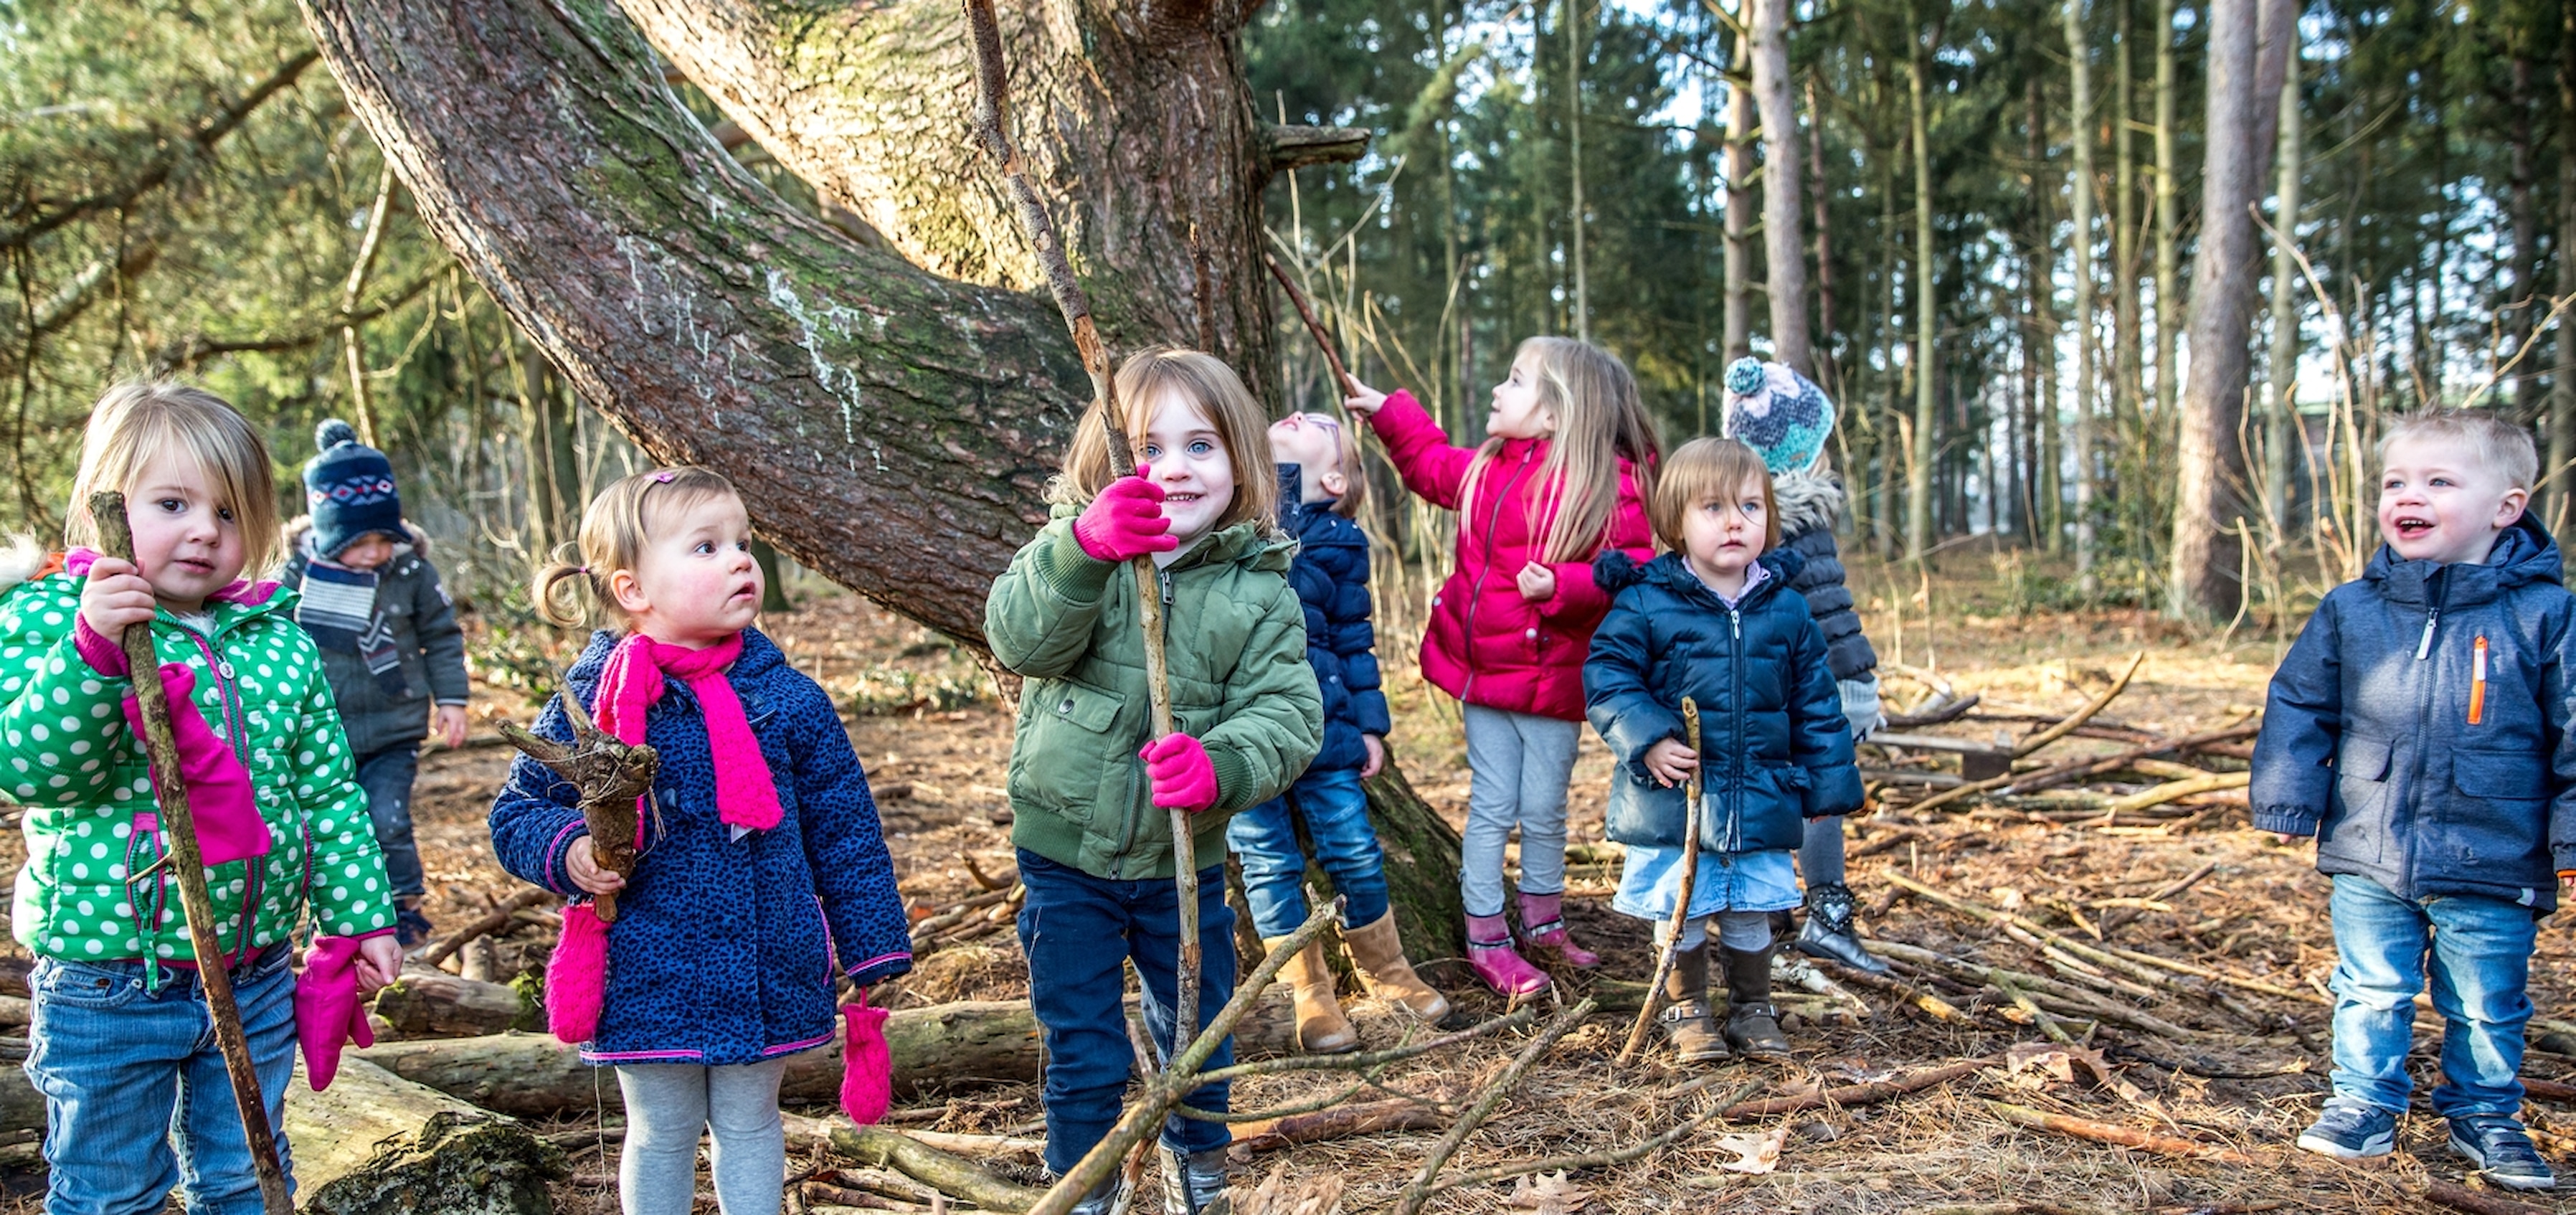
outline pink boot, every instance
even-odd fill
[[[1596,967],[1600,960],[1598,955],[1579,946],[1573,942],[1563,920],[1561,911],[1562,893],[1542,894],[1523,893],[1519,895],[1523,943],[1534,950],[1554,950],[1569,965],[1587,969]]]
[[[1497,993],[1508,997],[1529,995],[1546,990],[1551,984],[1550,978],[1521,957],[1512,944],[1508,926],[1503,916],[1467,916],[1468,956],[1472,969],[1483,982]]]

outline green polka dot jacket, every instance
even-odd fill
[[[164,847],[163,833],[137,830],[137,817],[156,814],[146,761],[120,709],[131,681],[94,670],[82,657],[74,637],[81,580],[57,571],[0,593],[0,789],[22,805],[28,859],[15,884],[12,918],[16,939],[38,955],[77,960],[125,959],[194,960],[175,879],[161,869],[136,882]],[[159,663],[184,662],[195,670],[194,706],[242,761],[273,842],[267,855],[209,868],[208,877],[224,951],[232,955],[286,940],[308,906],[322,934],[360,936],[391,929],[393,915],[388,882],[319,651],[292,618],[295,592],[260,583],[232,601],[210,601],[204,630],[162,612],[151,626]]]

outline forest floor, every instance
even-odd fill
[[[2060,1016],[2106,1060],[2117,1084],[2091,1080],[2073,1055],[2008,1070],[2006,1051],[2047,1038],[1990,988],[1919,976],[1912,981],[1962,1012],[1934,1020],[1898,994],[1841,978],[1858,1003],[1808,1003],[1787,1022],[1797,1053],[1790,1063],[1724,1062],[1706,1092],[1674,1097],[1674,1087],[1702,1073],[1648,1055],[1614,1064],[1631,1013],[1598,1013],[1562,1041],[1450,1164],[1452,1172],[1617,1148],[1656,1134],[1728,1097],[1794,1095],[1995,1056],[1998,1065],[1893,1100],[1710,1125],[1633,1163],[1573,1173],[1575,1192],[1519,1199],[1509,1183],[1468,1187],[1434,1199],[1435,1212],[1803,1211],[2152,1212],[2425,1210],[2424,1182],[2465,1180],[2421,1094],[2436,1081],[2430,1016],[2413,1064],[2420,1092],[2393,1159],[2354,1167],[2290,1148],[2326,1090],[2324,981],[2334,964],[2323,880],[2307,850],[2247,829],[2240,795],[2209,798],[2189,814],[2109,819],[2015,806],[1856,815],[1849,822],[1863,927],[1875,937],[2015,971],[2085,981],[2004,932],[1899,888],[1896,877],[1987,907],[2014,910],[2087,946],[2121,947],[2226,975],[2231,1000],[2157,983],[2125,1005],[2179,1027],[2183,1037]],[[2007,721],[1971,717],[1936,731],[1979,741],[2016,737],[2085,704],[2143,649],[2144,665],[2093,725],[2172,739],[2241,720],[2260,698],[2286,638],[2237,633],[2229,646],[2179,637],[2138,612],[2011,615],[1990,577],[1936,581],[1923,601],[1891,603],[1890,578],[1858,570],[1869,630],[1889,664],[1931,668]],[[968,863],[990,875],[1012,867],[1003,784],[1012,720],[990,696],[959,703],[976,678],[970,658],[944,639],[847,596],[819,593],[763,626],[826,687],[876,709],[850,726],[877,792],[904,892],[918,908],[952,904],[981,890]],[[425,755],[414,808],[431,891],[425,911],[442,927],[464,923],[519,887],[492,860],[483,818],[510,756],[497,746]],[[1440,1134],[1435,1128],[1307,1144],[1240,1160],[1237,1181],[1248,1185],[1284,1167],[1292,1182],[1340,1182],[1347,1211],[1387,1210]],[[1454,822],[1462,821],[1469,780],[1455,722],[1391,646],[1386,658],[1399,721],[1393,749],[1419,791]],[[1026,969],[1007,929],[932,952],[891,998],[899,1006],[1025,996]],[[898,1100],[900,1125],[954,1132],[1042,1135],[1034,1084],[911,1094]],[[1574,868],[1567,911],[1577,936],[1605,955],[1601,975],[1642,982],[1652,970],[1646,927],[1608,910],[1616,863]],[[1527,1038],[1506,1033],[1388,1069],[1379,1079],[1393,1090],[1460,1098],[1496,1076]],[[2075,1116],[2242,1154],[2229,1162],[2105,1144],[2006,1122],[1997,1103]],[[2557,916],[2543,923],[2531,994],[2542,1018],[2576,1017],[2576,945]],[[574,1151],[574,1179],[555,1190],[563,1212],[614,1212],[615,1146]],[[1578,859],[1599,839],[1609,760],[1587,731],[1570,813]],[[1342,1076],[1288,1074],[1238,1084],[1235,1108],[1276,1105],[1340,1088]],[[2576,1167],[2576,1107],[2534,1100],[2525,1111],[2560,1168]],[[1370,1045],[1392,1045],[1406,1030],[1394,1012],[1364,997],[1349,1003]],[[1456,964],[1425,968],[1474,1017],[1501,1011]],[[2534,1050],[2527,1076],[2576,1082],[2576,1059]],[[524,693],[485,687],[476,712],[531,716]],[[2120,749],[2118,739],[2071,737],[2043,754],[2050,761]],[[1748,1140],[1772,1132],[1770,1172],[1732,1171]],[[1030,1156],[986,1162],[1017,1181],[1037,1179]],[[1891,701],[1918,700],[1926,688],[1891,674]],[[1569,971],[1560,984],[1569,1004],[1592,980]],[[505,973],[536,958],[505,947],[496,960]],[[22,845],[0,836],[0,864],[15,869]],[[42,1181],[23,1172],[7,1179],[20,1196]],[[1879,790],[1895,803],[1923,790],[1894,784]],[[2576,1213],[2571,1195],[2540,1208]]]

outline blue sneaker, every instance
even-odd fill
[[[2456,1117],[2449,1120],[2449,1146],[2451,1151],[2476,1163],[2481,1174],[2491,1183],[2517,1190],[2542,1190],[2555,1188],[2554,1173],[2536,1149],[2523,1126],[2514,1118],[2498,1115]]]
[[[433,930],[431,922],[415,907],[402,907],[398,912],[395,928],[397,944],[406,951],[425,944],[432,938]]]
[[[2388,1155],[2393,1151],[2396,1122],[2395,1113],[2366,1103],[2336,1099],[2327,1101],[2318,1119],[2295,1142],[2302,1149],[2346,1160],[2354,1160]]]

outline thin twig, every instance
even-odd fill
[[[1762,1084],[1758,1081],[1743,1085],[1703,1113],[1694,1116],[1653,1137],[1625,1147],[1597,1153],[1548,1157],[1532,1161],[1471,1171],[1438,1183],[1432,1193],[1541,1173],[1614,1166],[1640,1159],[1689,1135],[1710,1121],[1724,1118]]]
[[[1396,1215],[1416,1215],[1434,1191],[1431,1183],[1442,1167],[1512,1091],[1529,1068],[1593,1011],[1595,1003],[1588,997],[1560,1015],[1541,1031],[1483,1092],[1429,1153],[1417,1175],[1404,1189],[1395,1208]]]
[[[1337,385],[1346,396],[1357,396],[1357,383],[1346,369],[1329,334],[1321,324],[1304,294],[1273,255],[1264,250],[1263,260],[1273,277],[1285,290],[1296,312],[1323,354]]]

